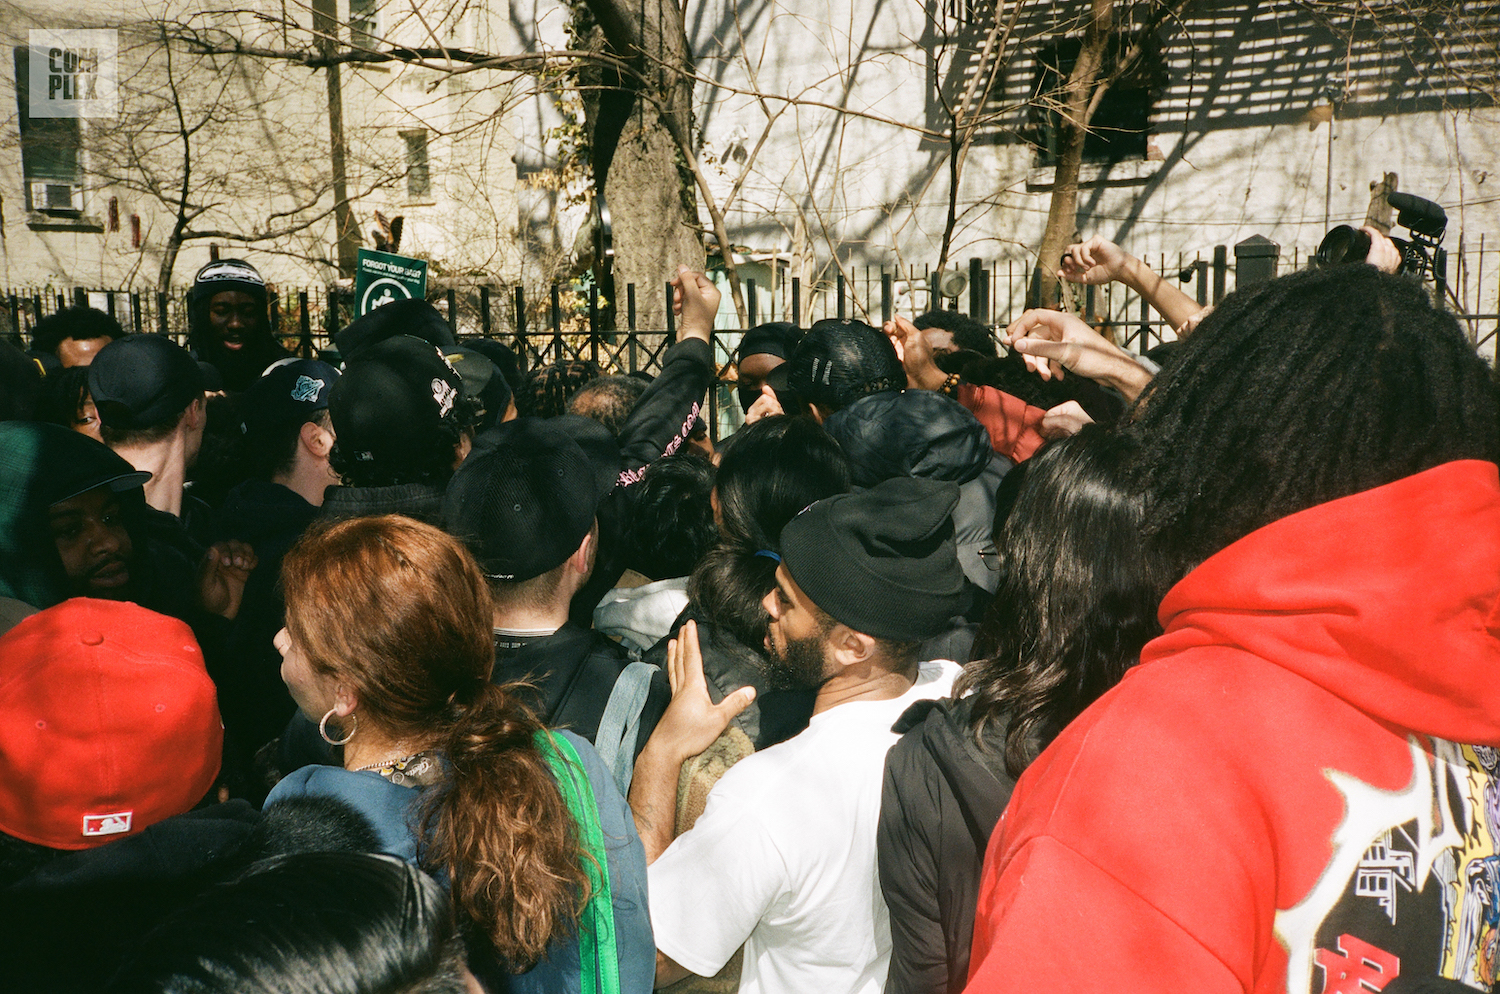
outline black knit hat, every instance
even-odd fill
[[[403,464],[426,455],[443,419],[452,417],[462,389],[462,380],[432,344],[407,336],[396,336],[369,347],[348,364],[329,395],[328,404],[339,448],[357,462]]]
[[[153,334],[137,334],[118,338],[100,350],[89,367],[88,385],[102,424],[113,430],[136,430],[154,427],[181,413],[192,401],[203,397],[205,388],[204,376],[198,364],[187,351],[168,338]]]
[[[252,265],[240,259],[223,259],[209,262],[197,272],[190,294],[190,303],[195,304],[208,299],[220,292],[231,291],[246,292],[264,303],[267,298],[267,288],[264,279]]]
[[[858,494],[841,494],[816,502],[786,525],[781,536],[782,563],[798,586],[817,607],[837,621],[872,637],[903,641],[924,639],[941,632],[948,621],[964,607],[964,575],[957,559],[952,512],[959,499],[959,488],[950,482],[903,478],[886,481]]]
[[[449,532],[462,538],[488,577],[506,581],[524,581],[555,569],[572,555],[593,526],[599,502],[614,485],[615,479],[601,472],[567,431],[546,420],[522,417],[501,425],[487,434],[450,479],[444,499],[444,521]]]
[[[746,331],[741,340],[736,352],[736,361],[742,360],[751,355],[766,354],[786,359],[790,357],[802,335],[802,330],[793,324],[786,322],[771,322],[758,325]]]
[[[907,384],[906,375],[891,340],[879,330],[858,321],[823,320],[814,324],[794,350],[787,364],[788,385],[805,401],[838,410],[860,396],[878,392],[904,389]]]

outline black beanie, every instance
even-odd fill
[[[860,493],[835,495],[815,503],[787,524],[781,535],[782,562],[795,582],[820,610],[852,629],[877,638],[905,641],[925,639],[941,632],[950,618],[961,613],[964,605],[964,575],[957,559],[952,512],[959,499],[959,486],[950,482],[902,478],[889,480]]]

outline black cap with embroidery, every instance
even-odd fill
[[[236,400],[247,435],[253,441],[270,438],[280,429],[300,425],[314,418],[318,412],[328,408],[330,393],[341,375],[334,367],[319,360],[305,359],[285,359],[274,364]]]
[[[455,418],[463,380],[432,344],[409,336],[397,336],[368,347],[346,365],[344,372],[332,388],[327,402],[340,449],[359,462],[402,463],[423,455],[432,446],[435,431],[445,419]]]
[[[249,262],[237,259],[213,260],[202,267],[195,276],[190,295],[191,302],[195,303],[212,298],[217,293],[228,291],[246,292],[264,303],[267,298],[267,288],[264,278]]]

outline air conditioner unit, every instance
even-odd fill
[[[29,183],[31,208],[38,212],[77,215],[82,213],[84,206],[82,184],[68,182],[64,180],[31,180]]]

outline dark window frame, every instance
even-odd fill
[[[406,163],[407,195],[409,199],[430,199],[432,194],[429,132],[425,129],[399,130],[398,135],[406,142]]]

